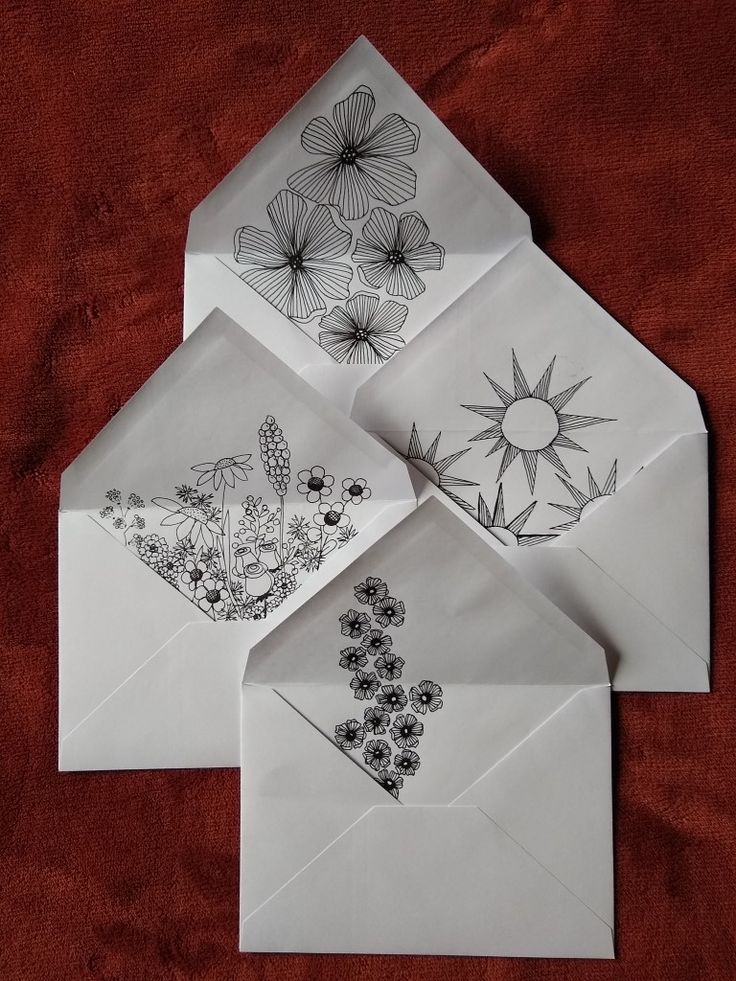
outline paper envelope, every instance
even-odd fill
[[[60,693],[60,769],[239,765],[240,685],[247,652],[252,645],[417,504],[405,465],[324,399],[219,311],[174,353],[63,474],[59,517]]]
[[[424,503],[253,649],[246,667],[243,689],[241,892],[241,950],[262,951],[613,957],[613,912],[609,685],[603,650],[531,587],[436,497]]]
[[[293,369],[304,374],[321,392],[348,410],[357,385],[400,349],[530,231],[528,218],[364,37],[359,39],[192,213],[185,253],[184,330],[186,337],[216,306],[225,311]]]
[[[532,243],[524,241],[358,391],[352,416],[362,427],[379,435],[485,529],[488,542],[606,649],[614,688],[622,690],[708,691],[709,687],[709,594],[707,434],[696,394],[581,290]]]

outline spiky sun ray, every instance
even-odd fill
[[[556,538],[554,534],[523,535],[522,531],[537,505],[537,501],[533,501],[510,521],[506,523],[504,506],[503,485],[501,484],[498,490],[492,513],[480,492],[478,496],[477,519],[487,530],[498,529],[503,529],[513,534],[519,546],[538,544]]]
[[[584,509],[591,501],[614,494],[616,490],[617,470],[617,462],[615,459],[602,487],[595,480],[590,469],[587,469],[588,483],[588,489],[587,493],[558,475],[558,479],[565,488],[574,502],[574,505],[556,504],[551,502],[550,506],[569,516],[571,520],[554,527],[553,531],[562,532],[570,530],[579,523]]]
[[[423,464],[434,476],[438,487],[442,490],[459,506],[469,514],[474,515],[473,508],[457,494],[450,488],[477,487],[477,482],[462,478],[448,473],[449,469],[461,458],[470,451],[469,447],[438,459],[437,455],[442,432],[440,431],[425,451],[422,446],[415,423],[413,423],[408,449],[406,455],[407,460],[412,461],[416,464]],[[420,465],[419,469],[424,470]]]
[[[520,366],[514,351],[512,350],[513,395],[484,372],[485,377],[501,402],[501,406],[475,405],[462,405],[467,409],[491,421],[491,426],[471,438],[470,442],[489,440],[495,440],[485,456],[490,456],[500,450],[504,450],[496,481],[501,480],[509,466],[520,456],[525,470],[530,491],[534,491],[539,455],[558,472],[569,478],[569,474],[558,453],[557,448],[584,452],[588,451],[569,436],[567,432],[590,427],[614,420],[608,418],[568,414],[561,411],[591,377],[584,378],[554,396],[549,396],[552,374],[556,358],[552,359],[535,386],[531,388]],[[525,449],[510,442],[503,430],[502,424],[508,410],[515,402],[532,398],[545,402],[553,410],[557,420],[558,432],[548,445],[535,449]]]

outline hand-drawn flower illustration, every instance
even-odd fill
[[[364,478],[347,478],[342,481],[342,496],[343,501],[358,505],[371,497],[371,490],[367,485],[367,480]]]
[[[168,552],[168,546],[166,540],[161,536],[154,534],[148,534],[140,539],[137,547],[140,556],[146,564],[153,566],[157,563],[160,557]]]
[[[266,208],[274,231],[264,231],[251,226],[240,227],[235,233],[234,256],[236,262],[247,267],[239,276],[284,315],[297,320],[307,321],[317,314],[326,312],[326,299],[346,299],[353,273],[349,265],[334,261],[347,253],[353,237],[348,230],[338,227],[329,209],[323,205],[313,207],[308,215],[305,200],[291,190],[281,190]]]
[[[413,686],[410,690],[409,694],[413,710],[421,714],[425,714],[428,710],[431,714],[443,707],[443,691],[440,685],[428,680],[420,681],[419,686]]]
[[[389,745],[386,740],[369,740],[363,752],[363,757],[366,764],[373,769],[377,771],[385,768],[390,765],[391,759],[391,750]]]
[[[290,480],[290,451],[282,430],[273,416],[268,415],[260,427],[258,435],[262,461],[267,479],[279,498],[285,498]]]
[[[373,210],[362,231],[351,257],[358,266],[359,277],[364,284],[375,289],[385,289],[390,296],[401,296],[412,300],[425,291],[425,284],[417,273],[442,269],[444,262],[444,247],[428,241],[429,229],[421,215],[416,212],[407,212],[397,218],[395,214],[379,207]]]
[[[354,591],[356,599],[363,604],[373,604],[387,596],[388,590],[387,584],[379,578],[373,577],[367,577],[365,581],[360,583],[356,586]]]
[[[322,159],[296,172],[288,181],[288,185],[311,200],[337,207],[343,218],[348,221],[363,217],[367,212],[371,197],[393,206],[403,203],[414,197],[416,190],[416,174],[400,157],[415,153],[419,142],[419,129],[394,112],[386,116],[371,130],[371,121],[375,107],[375,98],[370,88],[362,84],[333,107],[333,122],[322,116],[312,119],[302,133],[301,142],[304,149]]]
[[[213,463],[204,463],[191,466],[192,471],[196,472],[200,475],[197,480],[197,486],[211,482],[215,491],[219,490],[223,482],[229,487],[234,488],[238,480],[248,480],[247,473],[254,469],[248,463],[253,454],[240,454],[232,457],[224,457]]]
[[[410,776],[415,775],[420,766],[420,758],[418,754],[412,750],[408,749],[404,749],[394,757],[394,766],[397,772],[405,776]]]
[[[195,561],[189,558],[185,563],[181,576],[183,583],[193,592],[195,591],[208,572],[206,564],[201,561]]]
[[[172,584],[176,584],[184,566],[184,559],[181,554],[168,548],[164,552],[160,552],[156,560],[152,564],[158,574]]]
[[[379,687],[379,683],[375,673],[358,670],[350,682],[350,687],[354,694],[354,698],[361,700],[369,700],[375,695]]]
[[[154,498],[152,502],[170,513],[161,522],[162,526],[176,526],[176,535],[179,540],[189,538],[195,546],[201,540],[208,546],[212,546],[214,542],[214,536],[222,537],[223,532],[218,522],[211,518],[209,509],[199,505],[183,505],[176,501],[165,498]]]
[[[387,712],[394,712],[403,710],[407,704],[407,699],[402,685],[390,685],[388,686],[382,686],[380,691],[376,696],[376,702]]]
[[[207,575],[202,579],[195,592],[195,596],[201,609],[208,613],[219,614],[224,610],[229,598],[225,583],[223,579]]]
[[[378,707],[372,706],[364,709],[364,727],[367,732],[375,734],[381,734],[385,733],[390,725],[390,715],[384,710]]]
[[[337,362],[351,364],[374,364],[386,362],[405,342],[399,333],[406,319],[408,308],[392,300],[388,300],[379,306],[379,297],[372,294],[356,293],[346,303],[344,308],[336,306],[320,320],[319,343]]]
[[[402,670],[405,665],[405,660],[391,651],[388,651],[376,658],[374,665],[375,669],[380,677],[385,680],[392,681],[400,679],[402,675]]]
[[[396,771],[384,769],[378,773],[377,778],[378,782],[394,797],[398,799],[400,790],[403,788],[403,777],[399,775]]]
[[[335,727],[335,740],[339,747],[344,750],[350,750],[361,747],[364,741],[365,735],[364,727],[355,719],[350,719]]]
[[[272,590],[273,594],[283,600],[297,589],[298,584],[296,575],[284,569],[279,569],[273,573],[273,583]]]
[[[405,606],[403,602],[389,596],[384,596],[375,603],[373,607],[373,612],[379,625],[383,627],[394,626],[400,626],[404,623],[405,617]]]
[[[354,672],[363,667],[368,663],[368,659],[363,649],[358,647],[351,646],[343,649],[340,653],[339,666],[352,672]]]
[[[417,746],[424,731],[424,724],[411,714],[403,715],[397,715],[390,731],[391,737],[399,748],[413,748]]]
[[[364,613],[351,609],[346,613],[343,614],[338,618],[341,625],[341,633],[354,639],[360,638],[370,626],[370,618]]]
[[[380,630],[372,629],[363,637],[362,644],[366,651],[372,656],[382,655],[389,651],[393,642],[391,636],[385,634]]]
[[[313,519],[316,525],[320,526],[326,534],[332,534],[342,525],[346,525],[350,520],[349,516],[345,513],[345,505],[341,502],[335,502],[329,503],[325,502],[320,504],[318,513],[314,515]]]
[[[325,497],[329,497],[332,493],[334,482],[334,476],[327,474],[324,467],[318,466],[312,466],[311,468],[299,471],[298,476],[298,492],[306,497],[307,501],[312,504],[320,502]]]

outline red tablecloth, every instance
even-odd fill
[[[0,675],[0,977],[12,981],[216,979],[362,981],[447,979],[693,981],[736,978],[736,742],[734,566],[736,363],[733,347],[736,205],[735,5],[719,0],[530,0],[277,4],[252,0],[60,0],[5,0],[0,13],[0,297],[2,301],[0,545],[2,549]],[[464,143],[531,215],[537,240],[574,278],[702,394],[711,430],[714,510],[714,692],[703,696],[621,696],[616,698],[616,807],[617,961],[603,962],[240,956],[237,952],[238,775],[235,771],[81,774],[56,773],[56,511],[59,474],[180,341],[182,264],[188,213],[361,31],[366,33]]]

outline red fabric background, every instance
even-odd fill
[[[733,350],[736,115],[733,56],[736,45],[736,6],[719,0],[459,0],[290,3],[282,7],[259,0],[105,0],[3,0],[0,101],[0,308],[2,312],[0,546],[2,550],[2,635],[0,639],[0,978],[140,981],[178,979],[370,981],[408,977],[415,981],[630,981],[736,978],[736,698],[734,562],[736,361]],[[188,213],[361,31],[366,33],[447,124],[532,216],[537,241],[594,296],[702,394],[711,427],[714,498],[714,692],[706,696],[624,696],[616,698],[616,850],[618,957],[615,962],[243,956],[237,954],[238,775],[235,771],[74,774],[56,773],[56,512],[59,474],[180,341],[182,262]]]

